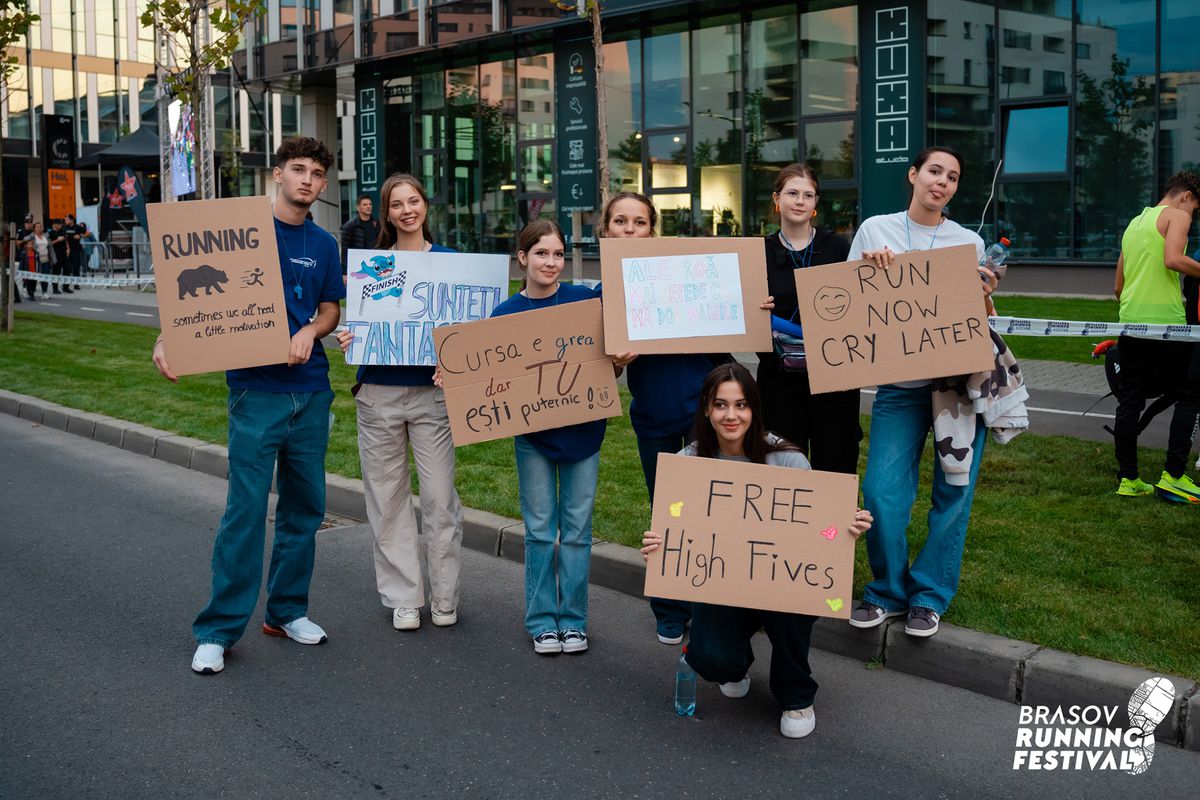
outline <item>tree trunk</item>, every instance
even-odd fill
[[[4,286],[0,288],[0,330],[12,332],[13,327],[10,322],[12,316],[13,294],[20,289],[12,275],[13,265],[10,257],[12,246],[6,235],[0,232],[0,240],[4,240],[3,257],[5,261],[4,269],[0,270],[0,274],[3,278]],[[6,234],[8,227],[4,222],[4,201],[2,176],[3,170],[3,137],[0,135],[0,224]]]
[[[610,193],[609,178],[609,160],[608,155],[606,97],[604,82],[604,60],[602,31],[600,15],[599,0],[590,0],[590,8],[595,56],[596,83],[597,123],[598,175],[601,209],[607,201]]]

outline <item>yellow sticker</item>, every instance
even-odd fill
[[[684,503],[682,501],[676,502],[669,505],[669,512],[672,517],[679,518],[681,514]]]

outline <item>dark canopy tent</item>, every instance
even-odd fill
[[[118,168],[122,166],[128,166],[141,170],[157,170],[159,166],[159,142],[157,133],[146,126],[142,126],[108,148],[75,160],[78,168],[97,167]]]

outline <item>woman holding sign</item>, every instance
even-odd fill
[[[811,393],[801,345],[793,343],[802,336],[794,274],[797,269],[846,261],[849,247],[844,238],[828,228],[818,228],[814,223],[819,195],[819,180],[810,166],[800,162],[783,167],[776,180],[772,197],[780,219],[780,231],[765,238],[768,287],[776,302],[771,323],[777,350],[760,353],[757,377],[763,401],[765,426],[797,444],[807,455],[815,469],[853,474],[857,472],[859,445],[863,435],[859,421],[859,389],[815,395]]]
[[[606,420],[597,420],[518,436],[514,439],[520,503],[525,529],[525,563],[526,627],[538,654],[581,653],[588,649],[587,629],[588,583],[592,537],[592,519],[598,475],[599,453],[606,429]],[[529,311],[596,298],[595,292],[585,287],[559,282],[564,265],[565,239],[557,224],[541,218],[528,224],[519,234],[517,259],[526,276],[524,288],[494,309],[493,317]]]
[[[814,700],[817,688],[808,660],[812,626],[817,618],[810,615],[693,603],[691,636],[685,657],[690,666],[706,680],[719,682],[722,695],[733,698],[745,697],[750,688],[748,671],[754,659],[750,638],[760,629],[764,629],[772,645],[770,689],[782,708],[780,731],[787,738],[803,738],[815,730]],[[809,462],[796,446],[765,430],[758,387],[746,368],[736,362],[713,369],[704,382],[694,424],[694,439],[679,455],[742,461],[808,470]],[[847,529],[856,538],[871,526],[872,515],[860,509]],[[647,560],[662,544],[662,533],[649,531],[644,534],[642,553]]]
[[[429,572],[431,622],[438,627],[457,623],[463,513],[455,487],[455,452],[443,391],[433,384],[434,367],[415,366],[364,365],[359,368],[354,393],[357,405],[358,439],[368,517],[375,538],[374,557],[378,589],[383,606],[393,608],[392,623],[395,630],[416,630],[421,626],[420,609],[425,603],[422,550]],[[427,222],[428,198],[421,183],[410,175],[397,173],[386,179],[380,194],[384,214],[376,248],[402,251],[455,252],[433,243]],[[408,452],[410,444],[420,483],[421,532],[419,537],[412,495]],[[342,331],[337,336],[344,353],[353,341],[351,332]]]
[[[933,422],[931,380],[879,386],[873,405],[867,466],[863,484],[864,503],[876,516],[879,522],[868,536],[868,551],[874,579],[866,586],[863,599],[852,612],[850,625],[870,629],[893,617],[907,615],[905,633],[918,637],[932,636],[957,589],[966,532],[987,429],[980,419],[976,419],[971,467],[963,485],[953,485],[935,457],[931,509],[928,516],[929,533],[925,545],[910,566],[906,534],[917,489],[921,454]],[[944,147],[932,147],[920,152],[907,173],[912,193],[907,211],[868,218],[859,228],[850,249],[849,259],[869,259],[883,269],[893,265],[895,254],[963,244],[973,244],[980,262],[985,248],[979,236],[945,217],[943,211],[958,190],[963,165],[956,152]],[[993,314],[990,297],[998,282],[993,272],[981,265],[981,297]]]

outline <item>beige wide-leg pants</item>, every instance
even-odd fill
[[[433,386],[396,386],[364,384],[357,395],[358,440],[368,518],[375,538],[374,555],[378,590],[384,607],[420,608],[426,603],[420,561],[423,554],[429,570],[430,606],[443,613],[457,609],[461,558],[463,510],[455,488],[455,454],[443,391]],[[421,518],[421,531],[419,535],[412,497],[408,450],[410,443],[419,479]]]

